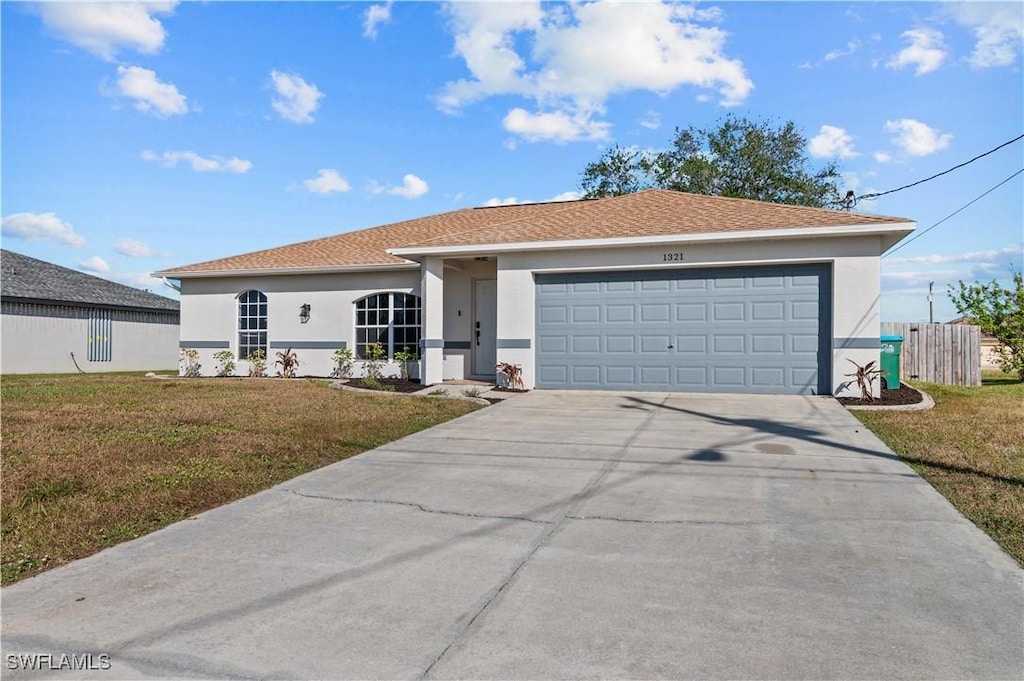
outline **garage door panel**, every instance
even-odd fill
[[[668,322],[670,318],[670,305],[665,302],[660,304],[640,304],[639,322],[643,324],[652,323],[661,323]]]
[[[729,302],[725,303],[712,303],[712,320],[723,322],[735,321],[743,321],[745,318],[745,303],[741,302]]]
[[[675,350],[677,354],[682,353],[693,353],[704,354],[707,352],[708,344],[707,336],[703,335],[677,335],[675,338]]]
[[[719,268],[575,274],[537,274],[537,330],[538,388],[613,388],[776,393],[828,393],[831,271],[827,265],[794,265],[741,268]]]
[[[563,355],[568,353],[570,337],[562,335],[558,336],[553,336],[545,335],[538,338],[538,352],[549,355]]]
[[[751,337],[751,353],[759,355],[781,355],[785,353],[786,340],[785,335],[781,333],[768,335],[762,334],[753,334]]]
[[[594,354],[599,354],[601,350],[601,337],[598,335],[589,335],[585,336],[573,336],[571,340],[572,353],[581,354],[587,353]]]
[[[605,381],[607,385],[629,386],[633,386],[637,383],[638,379],[635,367],[630,365],[629,366],[615,365],[607,365],[605,368]]]
[[[572,367],[571,373],[573,382],[582,386],[585,385],[595,387],[600,387],[602,380],[602,367],[597,363],[592,365],[577,365]]]
[[[555,306],[545,305],[538,308],[539,320],[542,324],[562,324],[566,323],[569,317],[569,310],[568,306],[562,305]]]
[[[746,384],[746,369],[743,367],[727,366],[729,367],[718,366],[714,366],[710,369],[714,386],[728,388],[743,388]]]
[[[675,319],[677,322],[694,321],[705,321],[708,316],[706,303],[701,302],[695,303],[677,303],[675,306]]]
[[[633,304],[609,304],[605,306],[606,323],[626,323],[631,324],[635,322],[636,318],[636,306]]]
[[[639,379],[642,384],[657,387],[668,387],[672,384],[671,377],[672,371],[670,365],[661,365],[659,366],[643,366],[639,367]]]
[[[712,337],[712,346],[715,354],[744,353],[746,349],[745,337],[742,335],[729,335],[717,334]]]
[[[694,391],[702,391],[708,388],[708,368],[704,366],[693,367],[691,366],[676,367],[675,375],[676,385],[685,390]]]
[[[605,352],[611,354],[632,354],[636,352],[636,347],[635,336],[631,335],[610,335],[605,337]]]

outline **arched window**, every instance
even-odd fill
[[[243,360],[248,359],[251,352],[261,348],[266,354],[267,348],[267,296],[258,290],[248,290],[239,295],[238,330],[238,359]]]
[[[421,330],[421,302],[417,295],[396,292],[373,294],[356,301],[356,357],[362,359],[366,358],[366,345],[377,342],[385,348],[389,359],[394,357],[395,352],[408,351],[418,354]]]

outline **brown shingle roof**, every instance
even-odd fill
[[[759,230],[906,223],[907,219],[822,209],[651,189],[637,193],[604,199],[464,209],[251,253],[175,268],[158,273],[167,276],[194,272],[329,267],[400,264],[408,261],[385,252],[390,248],[455,246],[714,233]]]

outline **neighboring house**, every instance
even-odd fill
[[[862,365],[879,358],[880,255],[915,228],[906,219],[655,190],[611,198],[465,209],[158,272],[181,282],[182,346],[200,349],[205,367],[218,349],[232,349],[242,361],[253,348],[265,348],[269,355],[289,347],[298,353],[303,374],[329,375],[333,350],[349,346],[361,357],[368,342],[381,341],[391,357],[403,348],[420,349],[424,384],[466,377],[495,378],[495,361],[521,365],[525,387],[815,394],[850,392],[851,360]]]
[[[980,345],[980,360],[982,369],[1000,369],[999,361],[998,348],[1002,345],[995,337],[982,333]],[[976,321],[972,318],[967,316],[962,316],[947,322],[948,324],[965,326],[966,325],[977,325]]]
[[[2,331],[0,335],[0,370],[4,373],[52,373],[150,370],[171,369],[177,367],[179,324],[179,303],[173,300],[2,249],[0,253],[0,300],[2,304]]]

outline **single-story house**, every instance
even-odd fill
[[[815,394],[857,392],[847,374],[879,356],[880,256],[916,227],[906,219],[652,189],[612,198],[464,209],[154,273],[181,281],[181,346],[201,350],[207,363],[215,350],[230,349],[243,362],[253,348],[265,348],[269,356],[290,347],[300,356],[300,374],[329,375],[335,349],[349,347],[362,358],[368,343],[382,342],[390,358],[403,349],[420,350],[423,383],[472,377],[494,380],[496,361],[520,365],[526,388],[651,390]]]
[[[990,370],[995,370],[1000,368],[999,359],[999,349],[1003,344],[995,337],[982,333],[980,335],[980,363],[981,369]],[[949,324],[963,326],[977,325],[977,321],[969,316],[961,316],[946,323]]]
[[[2,326],[0,333],[0,371],[11,374],[165,370],[177,367],[179,326],[179,305],[178,301],[6,250],[0,250],[0,303]]]

